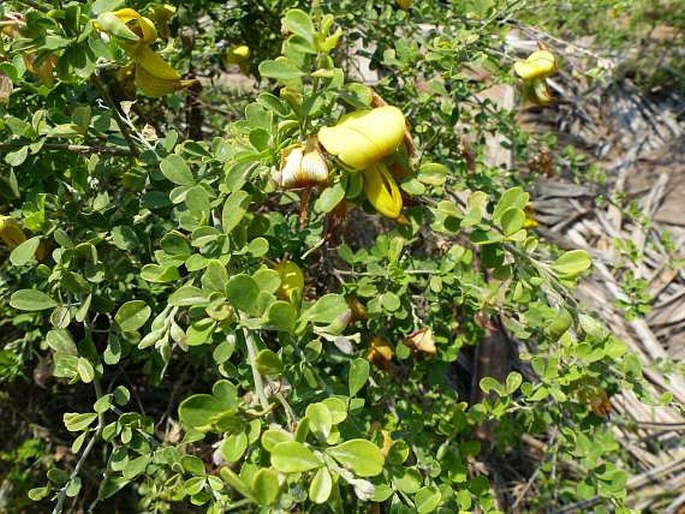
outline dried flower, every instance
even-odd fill
[[[306,144],[296,144],[287,148],[282,152],[280,169],[276,174],[275,179],[279,186],[284,189],[304,188],[328,183],[328,168],[325,160],[319,148],[318,143],[315,137],[310,137]]]

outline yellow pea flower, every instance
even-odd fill
[[[384,163],[378,163],[371,166],[363,171],[364,182],[363,186],[366,197],[376,210],[381,214],[392,219],[396,219],[400,216],[403,205],[402,197],[397,184]]]
[[[390,367],[390,363],[393,356],[393,350],[390,344],[385,340],[378,336],[374,336],[370,342],[369,349],[366,355],[366,359],[370,362],[377,365],[388,372]]]
[[[159,30],[159,36],[166,41],[170,37],[169,30],[169,22],[176,12],[176,7],[169,4],[152,4],[152,16]]]
[[[0,238],[8,248],[12,249],[26,241],[26,237],[19,223],[15,219],[8,216],[0,216]]]
[[[319,148],[318,143],[315,137],[310,137],[306,144],[299,143],[286,148],[281,155],[281,162],[279,171],[275,174],[275,179],[279,186],[284,189],[290,189],[308,187],[312,187],[316,185],[324,184],[328,182],[328,168],[325,160]]]
[[[539,224],[535,217],[535,212],[534,207],[532,202],[528,202],[524,208],[525,219],[523,224],[523,228],[536,228]]]
[[[116,11],[102,14],[98,17],[98,27],[121,39],[121,46],[132,58],[135,65],[135,82],[138,88],[146,95],[156,97],[166,95],[195,84],[196,80],[183,80],[180,73],[166,62],[160,55],[153,51],[150,46],[158,37],[157,29],[153,21],[131,8],[123,8]]]
[[[393,106],[382,106],[374,109],[354,112],[343,117],[338,124],[332,127],[325,127],[320,130],[318,136],[321,143],[328,153],[335,156],[344,164],[355,170],[363,170],[387,156],[397,149],[403,140],[405,132],[405,119],[401,111]]]
[[[411,5],[411,0],[397,0],[397,3],[400,8],[406,11],[410,9]]]
[[[276,292],[276,296],[281,299],[297,304],[299,304],[302,299],[305,281],[303,272],[293,261],[286,260],[274,266],[274,270],[278,272],[281,280],[281,284],[279,288]]]
[[[244,62],[249,58],[251,53],[250,48],[246,45],[241,45],[230,48],[226,53],[226,62],[230,64],[240,64]]]
[[[529,81],[543,79],[553,74],[556,70],[556,60],[554,55],[550,52],[546,50],[539,50],[534,52],[524,61],[517,61],[514,65],[514,70],[517,75],[525,81]]]
[[[539,106],[550,106],[554,101],[554,96],[547,83],[546,80],[543,79],[530,82],[524,84],[523,93],[523,98]]]

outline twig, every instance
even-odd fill
[[[79,145],[64,143],[46,143],[41,146],[41,150],[58,151],[62,150],[80,154],[107,154],[123,156],[131,156],[133,155],[130,149],[113,147],[97,146]],[[12,150],[26,146],[22,143],[0,143],[0,151],[5,151]]]
[[[256,361],[257,352],[255,342],[251,332],[244,327],[242,330],[246,345],[248,354],[248,359],[252,372],[256,393],[263,410],[268,411],[269,407],[269,403],[264,391],[264,383],[261,375],[257,368]]]
[[[60,490],[58,500],[51,514],[62,514],[67,495],[67,489],[71,481],[77,477],[87,458],[93,449],[96,442],[100,437],[103,428],[105,424],[104,412],[100,412],[98,415],[98,423],[92,436],[68,479]],[[99,378],[96,377],[93,382],[97,399],[102,398],[102,390]]]
[[[102,97],[108,105],[112,113],[114,120],[127,143],[130,149],[132,156],[137,157],[140,153],[138,145],[133,137],[129,126],[126,121],[122,118],[119,106],[115,103],[100,76],[96,72],[92,76],[92,80],[99,91]]]

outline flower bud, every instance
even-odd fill
[[[319,148],[316,138],[312,137],[307,141],[306,145],[301,144],[297,144],[285,149],[281,155],[281,164],[280,169],[276,174],[275,179],[279,186],[284,189],[291,189],[309,187],[328,183],[328,168],[325,160]]]
[[[391,219],[396,219],[400,216],[403,205],[402,196],[395,181],[384,163],[377,163],[363,171],[364,183],[364,191],[368,200],[379,213]]]
[[[391,106],[382,106],[374,109],[354,112],[343,117],[338,124],[332,127],[324,127],[319,132],[319,140],[328,153],[335,156],[345,165],[356,170],[363,170],[395,151],[403,141],[406,129],[404,116],[398,108]]]

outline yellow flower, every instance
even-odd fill
[[[397,3],[400,8],[406,11],[407,10],[409,10],[411,6],[411,0],[397,0]]]
[[[275,174],[275,179],[279,186],[284,189],[290,189],[308,187],[312,187],[316,185],[324,184],[328,182],[328,168],[325,160],[319,148],[318,143],[315,137],[310,137],[306,144],[299,143],[286,148],[281,155],[281,162],[279,171]]]
[[[274,266],[274,270],[278,272],[281,280],[281,284],[279,288],[276,292],[276,296],[283,300],[299,304],[302,298],[304,287],[304,275],[300,268],[292,261],[286,260]]]
[[[543,79],[553,74],[556,70],[556,60],[554,55],[550,52],[546,50],[539,50],[534,52],[524,61],[517,61],[514,65],[514,70],[517,75],[525,81],[529,81]]]
[[[364,183],[363,187],[366,197],[376,210],[381,214],[392,219],[396,219],[400,216],[403,205],[402,197],[397,184],[384,163],[378,163],[371,166],[363,171]]]
[[[322,128],[319,132],[319,140],[328,153],[335,156],[348,167],[357,170],[363,170],[387,156],[397,149],[403,140],[406,128],[404,116],[398,108],[391,106],[382,106],[374,109],[354,112],[343,117],[336,126]]]
[[[540,106],[548,106],[552,104],[554,100],[554,96],[547,83],[544,79],[529,82],[524,84],[523,95],[524,100],[526,100]]]
[[[123,8],[119,10],[101,14],[98,18],[98,26],[121,40],[121,46],[132,58],[135,65],[135,83],[143,93],[149,96],[163,96],[194,84],[196,80],[183,80],[180,73],[170,65],[149,46],[158,38],[157,30],[153,21],[130,8]]]
[[[154,19],[159,30],[159,36],[166,41],[170,36],[169,29],[169,22],[176,12],[176,7],[169,4],[152,4],[152,16]]]
[[[387,371],[390,367],[390,362],[393,356],[393,350],[389,343],[379,336],[374,336],[371,341],[365,358],[370,362],[377,365]]]
[[[525,61],[519,61],[514,64],[514,70],[517,75],[522,78],[524,82],[523,89],[523,98],[537,105],[544,106],[552,104],[554,99],[553,95],[548,86],[546,78],[553,74],[557,68],[555,56],[547,50],[542,49],[532,53]]]
[[[251,53],[250,48],[246,45],[241,45],[230,48],[226,53],[226,62],[230,64],[240,64],[244,62],[249,58]]]
[[[19,223],[13,218],[6,216],[0,216],[0,238],[11,250],[27,240],[26,237]]]
[[[535,212],[534,207],[532,202],[528,202],[524,208],[525,219],[523,224],[523,228],[536,228],[539,224],[535,217]]]

